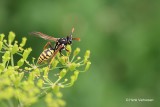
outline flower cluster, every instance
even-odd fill
[[[0,34],[0,56],[3,60],[0,60],[0,81],[1,79],[0,86],[0,104],[4,106],[5,107],[10,106],[14,107],[20,106],[18,107],[30,106],[36,103],[38,103],[39,99],[44,98],[44,101],[48,107],[61,107],[65,106],[66,102],[62,99],[63,94],[60,91],[61,88],[65,88],[70,87],[74,84],[78,77],[79,73],[84,72],[86,72],[89,68],[91,64],[89,60],[90,55],[90,51],[88,49],[85,53],[83,58],[79,56],[78,56],[80,52],[80,48],[76,48],[73,52],[70,46],[66,46],[69,51],[64,56],[60,56],[58,53],[50,67],[47,62],[42,65],[37,65],[39,64],[35,63],[36,58],[32,58],[32,62],[29,62],[28,58],[32,50],[31,48],[24,48],[25,44],[26,44],[27,38],[23,36],[21,43],[18,43],[18,41],[15,41],[15,33],[9,31],[8,40],[6,39],[4,34]],[[15,62],[15,58],[17,59],[18,57],[18,61]]]

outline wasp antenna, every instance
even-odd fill
[[[73,40],[80,41],[80,38],[72,38]]]
[[[74,31],[74,26],[72,29],[72,34]]]

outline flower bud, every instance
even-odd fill
[[[40,76],[40,70],[37,68],[32,71],[33,73],[34,71],[35,76]],[[31,69],[30,68],[30,70],[31,70]]]
[[[19,48],[18,47],[17,42],[15,42],[12,49],[11,53],[14,54],[17,52],[18,52]]]
[[[79,71],[77,69],[75,72],[74,70],[75,80],[77,80],[79,73]]]
[[[46,93],[45,99],[45,103],[46,101],[47,105],[52,105],[52,101],[53,103],[52,98],[52,93],[48,93],[47,95]]]
[[[49,67],[45,67],[44,70],[44,78],[48,78]]]
[[[25,67],[25,70],[30,71],[32,69],[29,67]]]
[[[11,44],[15,38],[15,33],[11,31],[9,33],[8,39],[10,46]]]
[[[4,42],[0,41],[0,51],[2,49],[3,43]]]
[[[64,107],[66,104],[66,102],[65,101],[61,99],[57,99],[57,102],[60,107]]]
[[[68,80],[67,77],[64,81],[65,82],[69,81]]]
[[[75,75],[73,75],[69,78],[71,79],[70,83],[73,85],[76,79]]]
[[[0,41],[3,41],[3,38],[6,36],[4,34],[0,34]]]
[[[17,87],[19,85],[24,76],[24,72],[20,72],[22,73],[18,73],[17,76],[16,78],[15,76],[14,85]]]
[[[84,57],[86,57],[88,59],[90,56],[90,50],[87,50],[85,53]]]
[[[7,40],[5,39],[2,41],[5,43],[7,43]]]
[[[59,60],[62,64],[63,65],[67,62],[68,58],[67,56],[62,56],[62,58],[61,56]]]
[[[85,71],[86,71],[90,68],[91,62],[87,62],[86,65],[84,72]]]
[[[60,98],[64,95],[60,92],[57,92],[56,95],[59,99]]]
[[[17,63],[17,64],[19,67],[23,65],[24,63],[24,59],[22,57]]]
[[[43,83],[44,83],[42,79],[39,79],[37,83],[37,85],[40,89],[41,88],[43,87]]]
[[[81,58],[82,57],[77,57],[77,60],[80,60]]]
[[[58,87],[60,86],[56,85],[52,88],[55,88],[53,89],[54,93],[58,93],[60,88]]]
[[[80,48],[76,48],[76,49],[73,54],[73,56],[77,56],[79,54],[80,50]]]
[[[76,67],[80,67],[81,64],[80,63],[76,63]]]
[[[77,66],[77,64],[75,63],[71,63],[69,66],[69,68],[71,71],[75,70],[75,69]]]
[[[33,49],[29,48],[25,50],[24,49],[23,55],[23,59],[26,60],[28,56],[32,50]]]
[[[35,78],[34,72],[29,72],[28,80],[29,80],[33,81]]]
[[[10,100],[14,95],[14,89],[11,87],[7,87],[5,90],[4,92],[3,90],[5,98],[6,100]]]
[[[10,60],[10,52],[8,51],[7,50],[3,56],[2,55],[3,62],[8,62],[6,61]]]
[[[59,62],[58,60],[54,59],[53,63],[52,64],[52,68],[55,68]]]
[[[72,50],[70,45],[67,45],[66,48],[68,51],[66,51],[66,54],[69,55],[70,54]]]
[[[0,64],[0,74],[5,68],[5,64],[1,63]]]
[[[21,78],[22,80],[24,76],[24,72],[23,72],[19,73],[20,80]]]
[[[66,74],[67,73],[66,69],[62,69],[62,71],[61,71],[59,76],[61,77],[59,78],[63,78]]]
[[[16,70],[19,69],[19,66],[14,66],[15,71]]]
[[[22,41],[20,45],[20,47],[21,47],[25,46],[27,39],[28,38],[24,37],[23,36]]]

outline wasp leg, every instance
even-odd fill
[[[48,46],[54,50],[54,49],[51,44],[50,42],[47,42],[45,46],[43,47],[44,51]]]
[[[60,45],[57,50],[56,49],[52,57],[51,56],[51,60],[49,64],[49,69],[50,67],[50,66],[52,63],[56,55],[63,47],[64,46]]]
[[[66,51],[70,53],[70,52],[66,47],[65,49]]]
[[[64,50],[63,49],[59,50],[60,55],[63,56],[65,55],[62,54],[62,50]]]
[[[59,50],[61,56],[65,56],[62,54],[62,49]]]

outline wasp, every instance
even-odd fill
[[[74,28],[72,28],[71,34],[68,36],[61,38],[56,38],[52,36],[49,36],[43,33],[39,32],[31,32],[30,34],[44,39],[50,41],[48,42],[47,42],[43,49],[43,51],[40,55],[38,59],[37,63],[40,64],[49,59],[51,59],[50,64],[49,62],[49,67],[50,65],[53,61],[55,57],[58,52],[62,55],[63,55],[62,52],[62,50],[65,50],[69,52],[70,51],[66,49],[67,44],[68,45],[71,45],[72,44],[72,40],[75,40],[80,41],[80,38],[74,38],[72,37],[74,30]],[[55,42],[54,48],[51,44],[51,42]],[[49,47],[49,48],[46,47],[50,46]]]

